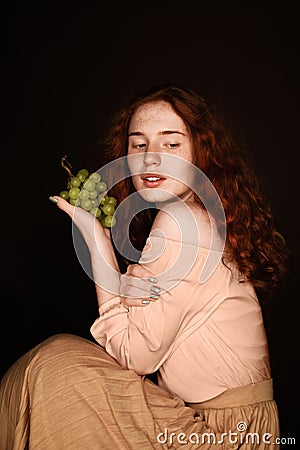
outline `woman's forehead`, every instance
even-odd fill
[[[156,102],[151,102],[141,106],[137,109],[131,118],[129,129],[130,132],[141,131],[139,128],[157,127],[178,128],[179,130],[186,131],[186,127],[183,121],[179,115],[174,111],[172,107],[168,102],[162,101]]]

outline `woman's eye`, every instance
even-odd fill
[[[176,143],[171,143],[167,145],[171,148],[176,148],[180,145]]]
[[[140,149],[145,148],[146,144],[145,143],[141,143],[139,144],[135,144],[134,147]]]

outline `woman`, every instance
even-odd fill
[[[89,251],[100,315],[92,325],[91,332],[96,344],[69,334],[52,336],[19,359],[8,371],[1,383],[1,449],[142,449],[165,448],[241,448],[278,448],[279,429],[277,408],[273,396],[268,347],[259,300],[269,297],[286,271],[287,252],[284,239],[275,228],[269,208],[265,206],[255,178],[229,133],[196,92],[176,85],[158,86],[139,95],[116,116],[106,142],[107,153],[113,161],[125,161],[123,177],[110,186],[121,204],[126,205],[117,221],[121,226],[110,233],[89,213],[57,196],[52,197],[58,207],[69,215],[85,240]],[[120,275],[120,258],[127,264],[126,273]],[[150,380],[151,374],[157,374],[157,383]],[[127,233],[135,247],[128,246]],[[137,259],[135,251],[142,251]]]

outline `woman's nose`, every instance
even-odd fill
[[[153,165],[157,166],[161,164],[161,157],[160,152],[159,150],[155,150],[152,146],[152,148],[149,147],[146,152],[145,150],[143,161],[146,166],[150,166]]]

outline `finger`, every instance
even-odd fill
[[[156,285],[158,282],[158,278],[151,272],[138,264],[133,264],[135,265],[130,265],[128,269],[127,270],[125,275],[127,275],[130,277],[134,277],[138,278],[142,280],[149,285]]]
[[[133,276],[145,279],[148,279],[149,277],[153,277],[153,274],[149,270],[142,266],[138,264],[130,264],[127,269],[126,274],[130,276]]]
[[[125,297],[136,298],[149,298],[152,300],[157,300],[162,291],[158,286],[150,283],[149,279],[146,281],[139,278],[133,277],[123,274],[120,278],[120,295]]]
[[[150,295],[149,289],[145,288],[141,285],[141,280],[133,280],[136,282],[133,284],[129,284],[129,283],[126,279],[126,282],[122,281],[122,277],[121,276],[120,291],[120,295],[126,297],[139,298],[144,297],[142,298],[149,296],[149,293]]]
[[[134,299],[126,297],[126,298],[121,300],[121,303],[126,307],[133,307],[131,306],[138,307],[144,307],[148,306],[156,300],[144,299]]]
[[[145,281],[135,277],[128,276],[124,274],[120,278],[120,295],[125,297],[140,298],[148,297],[154,300],[158,300],[161,290],[158,286],[150,284],[149,280]]]
[[[121,287],[120,288],[120,295],[124,296],[125,297],[129,297],[134,299],[139,298],[146,298],[150,296],[152,294],[148,291],[150,290],[144,290],[134,286],[123,286]]]
[[[146,299],[150,299],[151,301],[155,301],[159,299],[159,297],[160,293],[156,291],[157,292],[146,290],[142,290],[136,287],[132,286],[127,286],[127,287],[120,289],[120,295],[126,297],[133,299],[140,299],[138,298]]]
[[[146,282],[145,280],[135,277],[127,276],[126,274],[122,274],[120,278],[120,289],[122,290],[126,290],[132,288],[136,289],[144,293],[148,293],[150,290],[149,282]]]
[[[58,207],[62,210],[66,212],[70,217],[73,217],[74,213],[75,207],[68,202],[66,200],[59,196],[51,196],[50,199],[51,201],[55,202]]]

